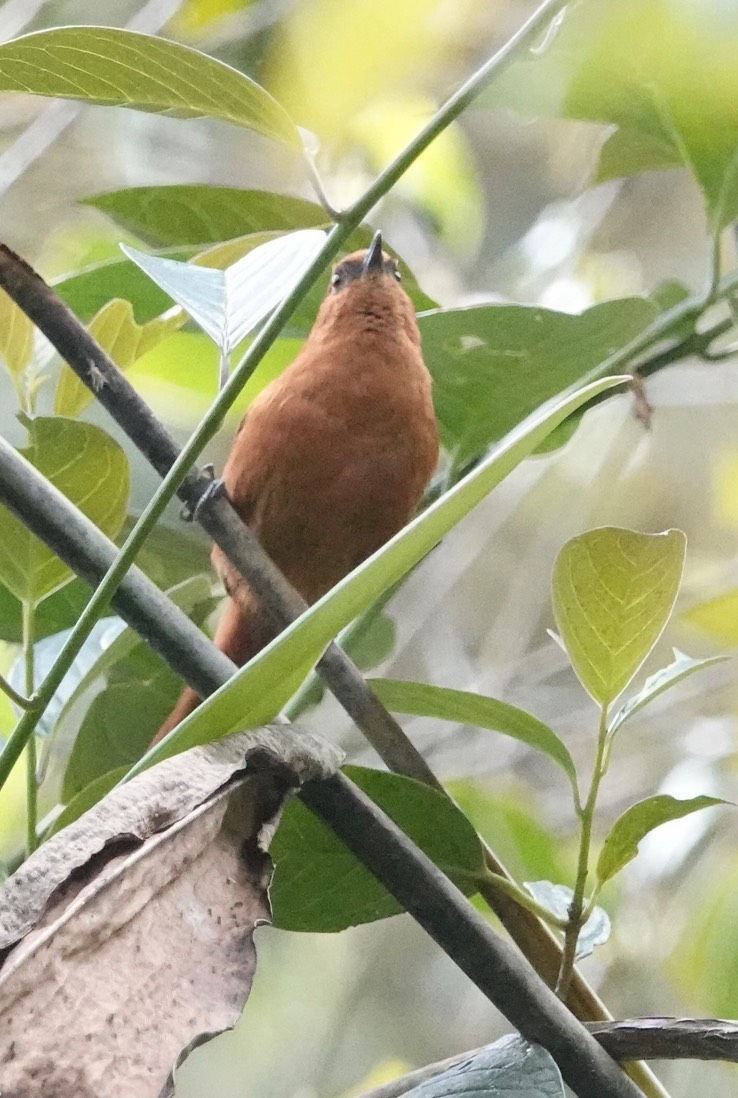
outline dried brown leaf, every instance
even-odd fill
[[[0,920],[6,949],[13,940],[0,975],[0,1023],[4,1038],[0,1058],[0,1091],[4,1098],[105,1098],[125,1094],[143,1098],[167,1092],[171,1066],[181,1051],[234,1024],[247,998],[255,966],[253,928],[270,917],[266,891],[272,866],[260,843],[260,834],[273,825],[286,796],[304,780],[333,773],[340,760],[333,748],[287,726],[276,726],[234,737],[166,761],[114,791],[93,810],[48,841],[0,891]]]

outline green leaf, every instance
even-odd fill
[[[198,51],[172,41],[127,30],[92,26],[70,26],[35,32],[0,45],[0,91],[14,91],[79,100],[102,105],[119,106],[182,117],[211,117],[240,125],[298,148],[302,147],[298,131],[286,112],[264,89],[233,68]]]
[[[418,315],[425,361],[434,378],[434,400],[444,446],[453,453],[457,464],[461,466],[487,448],[545,401],[556,396],[628,342],[656,318],[659,309],[648,299],[632,298],[602,303],[577,316],[521,305],[494,305],[434,311]]]
[[[189,314],[226,355],[286,296],[313,260],[325,240],[323,230],[307,229],[281,236],[256,248],[224,271],[143,254],[132,248],[121,245],[124,253],[135,262]]]
[[[312,814],[298,799],[293,799],[287,806],[270,848],[276,867],[270,895],[274,913],[274,925],[282,929],[318,932],[333,932],[398,913],[402,908],[378,880],[349,850],[320,819]],[[343,769],[347,776],[375,801],[412,840],[465,892],[476,891],[478,879],[484,872],[483,852],[476,832],[464,815],[445,795],[411,779],[382,771],[350,766]]]
[[[564,770],[575,792],[577,787],[576,769],[568,749],[551,728],[525,711],[495,699],[473,693],[414,682],[384,679],[370,680],[373,690],[384,704],[392,711],[473,725],[502,733],[545,753]]]
[[[684,561],[686,537],[679,529],[659,534],[648,534],[612,527],[604,527],[584,533],[568,541],[556,558],[552,581],[552,593],[555,618],[572,665],[582,684],[598,704],[608,706],[628,684],[651,651],[666,625],[678,592]]]
[[[568,116],[616,124],[621,130],[606,143],[600,177],[681,164],[690,169],[702,190],[712,231],[720,230],[738,215],[738,150],[735,143],[738,130],[738,77],[734,63],[736,39],[734,17],[721,13],[718,6],[674,5],[667,0],[624,0],[615,6],[599,3],[593,5],[596,14],[590,23],[590,39],[584,43],[584,56],[567,90],[566,109]]]
[[[131,628],[125,627],[119,619],[113,619],[119,627],[115,636],[109,633],[104,645],[95,644],[92,635],[82,649],[54,698],[54,730],[49,749],[49,782],[61,786],[60,799],[66,803],[108,770],[124,765],[130,766],[148,746],[154,732],[170,711],[182,688],[181,681]],[[166,595],[199,626],[217,606],[219,599],[213,595],[211,578],[196,574],[168,590]]]
[[[605,883],[636,857],[640,841],[649,833],[663,824],[715,805],[733,803],[719,798],[703,796],[682,800],[661,793],[632,805],[614,824],[602,847],[597,864],[596,874],[599,884]]]
[[[155,318],[140,326],[135,320],[131,302],[117,298],[112,300],[99,311],[89,324],[87,329],[123,372],[138,359],[184,325],[185,315],[174,311],[172,315]],[[75,418],[94,400],[93,394],[68,365],[64,364],[56,387],[54,413]]]
[[[123,298],[132,304],[134,313],[139,323],[145,323],[164,313],[172,304],[170,296],[158,286],[132,261],[126,258],[104,261],[52,282],[54,290],[82,322],[87,322],[113,298]],[[176,250],[169,258],[181,260],[191,258],[185,250]]]
[[[83,199],[83,203],[94,207],[112,217],[117,224],[154,246],[177,246],[209,244],[264,231],[286,231],[327,225],[328,218],[322,207],[306,200],[270,192],[211,185],[164,185],[128,188]]]
[[[21,404],[25,406],[25,397],[23,381],[23,375],[32,358],[34,342],[34,325],[28,317],[4,291],[0,291],[0,353],[10,373]]]
[[[150,751],[131,772],[130,776],[161,758],[241,728],[253,727],[275,718],[297,687],[296,674],[306,674],[332,638],[411,568],[523,460],[569,414],[601,392],[623,382],[621,378],[609,378],[592,384],[526,421],[469,474],[311,608],[210,697],[167,738]]]
[[[74,579],[62,589],[49,596],[39,606],[34,618],[34,634],[38,640],[74,625],[82,610],[89,600],[90,595],[89,586],[79,579]],[[22,607],[20,602],[7,588],[0,584],[0,640],[20,644],[22,640]]]
[[[700,659],[691,658],[674,648],[674,661],[647,678],[642,689],[628,699],[610,721],[608,729],[609,735],[613,736],[623,723],[662,693],[697,671],[711,667],[730,658],[726,655]]]
[[[599,183],[620,177],[683,166],[680,156],[671,144],[663,138],[634,128],[623,127],[611,134],[601,147],[598,167],[594,182]]]
[[[546,880],[530,881],[524,882],[524,887],[538,903],[554,914],[557,918],[565,922],[569,921],[569,909],[575,893],[570,887]],[[605,943],[610,938],[611,924],[609,917],[602,907],[595,906],[579,934],[574,960],[579,961],[592,953],[595,947]]]
[[[507,1036],[482,1049],[440,1074],[405,1092],[405,1098],[518,1098],[565,1098],[564,1085],[558,1068],[550,1053],[540,1046],[528,1042],[517,1034]]]
[[[28,422],[29,444],[19,452],[110,538],[116,538],[125,519],[130,490],[128,461],[123,450],[106,432],[95,426],[60,417],[39,417]],[[38,602],[63,586],[73,577],[73,572],[61,561],[12,514],[2,506],[0,513],[3,535],[0,541],[0,579],[19,600]]]

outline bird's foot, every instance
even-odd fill
[[[183,521],[190,522],[197,518],[198,513],[203,505],[207,503],[214,498],[225,493],[225,487],[224,483],[220,478],[216,479],[214,475],[214,467],[212,463],[208,463],[203,466],[201,471],[203,477],[210,481],[193,507],[187,503],[181,510],[180,515]]]

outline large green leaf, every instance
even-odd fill
[[[523,305],[491,305],[428,312],[418,316],[425,360],[434,378],[434,400],[444,443],[460,465],[479,454],[547,400],[556,396],[633,338],[656,317],[658,310],[653,302],[637,297],[601,303],[578,316]]]
[[[652,649],[666,624],[678,592],[684,561],[686,537],[679,529],[659,534],[648,534],[612,527],[603,527],[581,534],[567,542],[558,555],[552,578],[553,607],[558,627],[573,667],[585,688],[599,705],[608,706],[627,685]]]
[[[703,796],[682,800],[662,794],[648,798],[633,805],[615,822],[603,845],[598,860],[596,873],[599,883],[605,883],[636,857],[640,841],[651,831],[665,823],[715,805],[731,803],[718,798]]]
[[[138,359],[166,339],[183,325],[186,316],[181,312],[172,310],[168,316],[156,317],[141,326],[135,320],[131,303],[116,297],[102,308],[89,323],[89,332],[110,357],[120,370],[125,371]],[[68,365],[64,364],[56,387],[54,411],[58,415],[76,417],[94,400],[93,394]]]
[[[129,188],[85,198],[83,202],[109,215],[120,225],[155,246],[168,246],[204,245],[264,231],[287,231],[302,228],[326,226],[328,219],[322,207],[306,200],[269,192],[210,185],[163,185]]]
[[[280,711],[329,641],[384,591],[406,573],[527,456],[570,414],[597,395],[622,382],[622,378],[608,378],[590,385],[524,422],[482,463],[312,607],[242,669],[228,683],[209,698],[131,771],[131,775],[154,761],[239,728],[251,727],[270,721]]]
[[[35,32],[0,45],[0,91],[17,91],[187,117],[211,117],[231,122],[299,148],[301,144],[299,133],[286,112],[265,90],[237,70],[192,48],[171,41],[123,29],[92,26],[73,26]]]
[[[72,626],[77,620],[82,610],[89,600],[89,587],[81,580],[75,579],[41,603],[34,618],[34,634],[38,640]],[[22,621],[23,613],[21,604],[15,596],[0,582],[0,640],[20,644],[22,640]]]
[[[545,753],[564,770],[575,792],[577,787],[576,769],[568,749],[551,728],[525,711],[496,699],[468,692],[415,682],[384,679],[371,679],[371,686],[382,702],[392,711],[473,725],[502,733]]]
[[[129,466],[124,451],[107,433],[95,426],[60,417],[39,417],[28,422],[29,443],[20,453],[109,537],[116,538],[126,517],[130,486]],[[74,573],[62,562],[12,514],[3,507],[0,511],[0,579],[20,601],[38,602],[68,582]]]
[[[275,925],[283,929],[319,932],[333,932],[398,913],[402,908],[378,880],[322,821],[296,799],[288,804],[269,850],[277,866],[270,892]],[[369,795],[418,846],[466,892],[474,892],[485,871],[481,845],[475,830],[460,810],[443,794],[411,779],[387,772],[350,766],[345,768],[346,775]]]

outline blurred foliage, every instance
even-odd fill
[[[59,295],[99,334],[141,394],[173,429],[186,433],[204,415],[215,393],[218,348],[172,308],[172,300],[116,247],[118,242],[221,270],[290,230],[330,226],[298,144],[304,136],[331,204],[348,205],[532,7],[517,0],[477,3],[304,0],[281,6],[265,0],[183,0],[163,35],[197,47],[65,27],[50,38],[0,45],[0,86],[34,92],[0,102],[0,218],[6,238],[54,277]],[[720,307],[704,308],[704,284],[734,266],[734,247],[724,229],[738,214],[738,14],[721,0],[588,0],[568,7],[563,22],[426,151],[345,247],[362,248],[377,225],[403,264],[403,282],[417,309],[446,452],[439,484],[449,488],[464,470],[484,469],[488,449],[532,413],[548,423],[541,405],[600,369],[676,308],[672,343],[714,323]],[[667,635],[698,655],[669,660],[658,646],[636,689],[601,808],[600,835],[637,800],[674,795],[682,806],[713,792],[735,800],[735,674],[729,665],[713,666],[716,651],[736,644],[736,371],[728,361],[664,367],[645,395],[657,408],[647,435],[608,403],[563,451],[504,469],[491,507],[450,530],[484,493],[447,513],[446,539],[376,619],[382,628],[368,639],[371,664],[396,644],[395,665],[384,673],[476,693],[476,717],[461,713],[439,733],[440,705],[407,707],[453,784],[455,801],[521,879],[573,880],[576,851],[569,803],[526,739],[479,733],[484,705],[502,696],[511,712],[535,711],[581,773],[590,768],[596,718],[543,630],[551,624],[547,580],[558,547],[587,526],[620,523],[648,531],[683,526],[691,541],[683,595]],[[604,894],[617,931],[592,971],[609,973],[615,948],[636,958],[629,985],[613,988],[615,1003],[647,1004],[656,971],[664,994],[652,1010],[735,1014],[735,870],[732,833],[697,816],[643,839],[641,855]],[[0,429],[114,538],[128,530],[154,489],[154,480],[6,298],[0,296],[0,353],[7,369]],[[67,803],[66,821],[89,805],[140,755],[178,690],[175,677],[130,634],[86,650],[77,685],[56,699],[59,725],[48,750],[42,800]],[[88,592],[8,515],[0,558],[0,668],[9,675],[21,640],[21,598],[34,598],[36,654],[58,651]],[[252,720],[273,714],[290,696],[327,637],[378,593],[360,580],[324,610],[327,621],[241,683]],[[253,1092],[263,1098],[294,1092],[310,1078],[323,1093],[346,1089],[372,1039],[328,1057],[323,1041],[297,1033],[295,1057],[253,1068]],[[138,562],[162,588],[192,581],[187,611],[205,623],[218,597],[198,580],[208,552],[187,530],[161,525]],[[299,352],[325,291],[324,278],[307,295],[225,419],[230,433],[247,403]],[[52,132],[45,152],[24,161],[24,137],[52,93],[142,110],[85,110],[69,131]],[[455,1030],[412,1005],[418,1059],[487,1038],[470,1022],[488,1008],[475,998]],[[2,793],[1,855],[12,861],[23,837],[23,776],[16,766]],[[372,1015],[393,1019],[376,1041],[377,1057],[395,1050],[392,973],[375,995]],[[75,4],[74,21],[120,23],[134,9],[101,1]],[[347,726],[309,694],[300,720],[347,737]],[[179,1083],[178,1093],[243,1094],[242,1073],[216,1087],[212,1062],[202,1085]],[[51,1],[22,30],[66,21],[69,5]],[[432,512],[398,571],[431,547]],[[348,886],[334,925],[357,921]],[[10,733],[16,715],[2,698],[0,731]],[[310,915],[323,919],[331,898],[325,887]],[[713,841],[708,857],[692,857],[703,837]],[[229,704],[231,725],[244,715],[235,695]],[[433,822],[435,808],[415,808],[420,823]],[[642,358],[664,351],[660,342],[642,349]],[[398,577],[384,560],[382,584]],[[715,349],[730,352],[734,330]],[[640,842],[643,820],[625,838]]]
[[[615,8],[604,0],[590,0],[566,16],[551,46],[535,64],[535,72],[511,71],[489,98],[524,105],[524,109],[560,113],[567,117],[611,124],[618,128],[603,144],[596,178],[601,181],[651,170],[683,166],[693,173],[703,192],[711,227],[717,231],[733,221],[738,211],[738,154],[735,147],[738,128],[738,77],[733,61],[738,35],[738,14],[720,0],[697,3],[687,0],[626,0]]]

